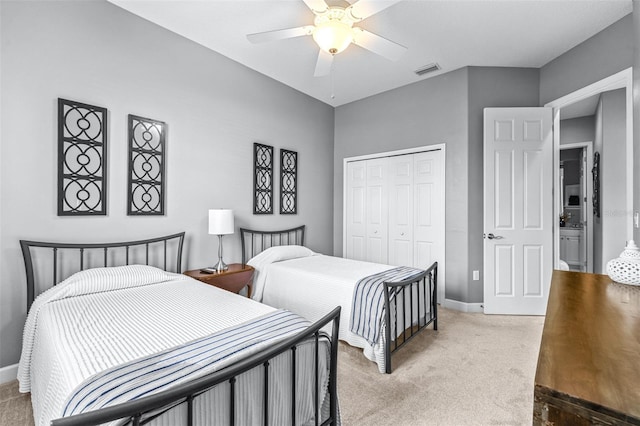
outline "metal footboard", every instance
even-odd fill
[[[219,371],[153,395],[107,408],[55,420],[51,422],[53,426],[78,426],[96,425],[116,420],[124,420],[121,424],[132,425],[144,425],[170,410],[186,406],[186,412],[183,425],[194,425],[194,400],[216,386],[228,383],[230,389],[228,402],[230,410],[229,425],[235,425],[237,421],[234,416],[235,407],[243,403],[236,398],[235,384],[237,376],[254,369],[262,369],[265,381],[262,400],[264,416],[264,425],[268,425],[269,413],[268,373],[270,361],[286,352],[291,352],[291,410],[292,424],[296,425],[301,420],[296,420],[296,349],[303,344],[313,344],[315,357],[313,392],[315,425],[338,425],[337,376],[337,359],[340,306],[302,332],[281,342],[270,349],[256,354]],[[320,376],[319,355],[321,341],[330,344],[329,379],[326,399],[329,398],[329,415],[322,420],[320,395],[321,387],[318,382]],[[320,332],[321,328],[332,322],[332,336]]]
[[[384,283],[385,290],[384,294],[385,300],[385,370],[386,374],[391,374],[391,354],[397,350],[410,340],[423,329],[432,323],[434,330],[437,330],[437,273],[438,263],[434,262],[429,268],[420,274],[409,279],[401,281]]]

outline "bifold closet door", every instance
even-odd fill
[[[348,162],[347,169],[347,180],[346,215],[345,219],[346,223],[346,250],[345,257],[357,260],[366,260],[366,213],[365,209],[366,203],[366,173],[367,173],[365,161]]]
[[[366,197],[365,206],[366,210],[365,214],[366,230],[366,249],[365,260],[376,263],[388,264],[388,186],[387,182],[388,166],[388,158],[366,160]]]
[[[440,268],[438,289],[440,302],[444,300],[445,250],[445,205],[444,152],[440,148],[432,151],[405,154],[347,162],[345,182],[345,234],[344,256],[351,259],[387,264],[395,266],[428,267],[437,260]]]
[[[346,250],[346,258],[381,263],[388,263],[388,207],[387,158],[350,162],[347,167],[347,179]]]
[[[443,165],[443,155],[441,150],[413,154],[414,182],[413,187],[414,197],[413,256],[412,267],[425,268],[429,266],[435,261],[444,259],[444,210],[444,186],[442,169]]]
[[[434,261],[443,257],[443,231],[444,225],[441,165],[442,151],[431,151],[416,154],[399,156],[389,158],[389,246],[388,252],[389,264],[425,268],[431,265]]]
[[[404,155],[389,158],[388,172],[389,176],[389,225],[388,264],[396,266],[413,266],[414,258],[413,229],[414,221],[414,192],[413,188],[414,174],[414,155]]]

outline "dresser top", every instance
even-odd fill
[[[640,419],[640,287],[615,283],[606,275],[561,271],[554,271],[552,279],[535,380],[536,387],[547,388],[561,397],[565,396],[587,402],[595,408],[600,407],[635,418]]]

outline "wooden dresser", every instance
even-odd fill
[[[551,286],[535,379],[533,425],[640,425],[640,287],[614,283],[608,276],[575,272],[554,271]]]

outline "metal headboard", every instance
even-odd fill
[[[181,232],[167,236],[135,241],[108,243],[61,243],[20,240],[23,257],[25,264],[27,283],[27,309],[29,309],[35,298],[35,288],[34,253],[33,248],[42,248],[51,255],[50,263],[52,263],[52,279],[49,287],[54,286],[73,273],[91,267],[128,265],[134,263],[156,266],[171,272],[181,272],[182,254],[185,232]],[[72,272],[65,271],[64,275],[60,273],[59,257],[61,253],[77,252],[79,263],[79,268],[72,268]],[[98,262],[94,260],[95,256],[89,259],[89,253],[94,253],[99,250],[102,261]],[[175,263],[166,261],[170,249],[171,254],[175,254]],[[69,262],[65,262],[67,268]],[[121,255],[119,260],[116,256]],[[160,254],[161,259],[157,259]],[[175,265],[174,269],[171,265]]]
[[[284,230],[268,231],[263,231],[240,228],[241,243],[242,249],[242,263],[245,264],[251,258],[270,247],[286,245],[304,245],[305,224],[298,227]]]

